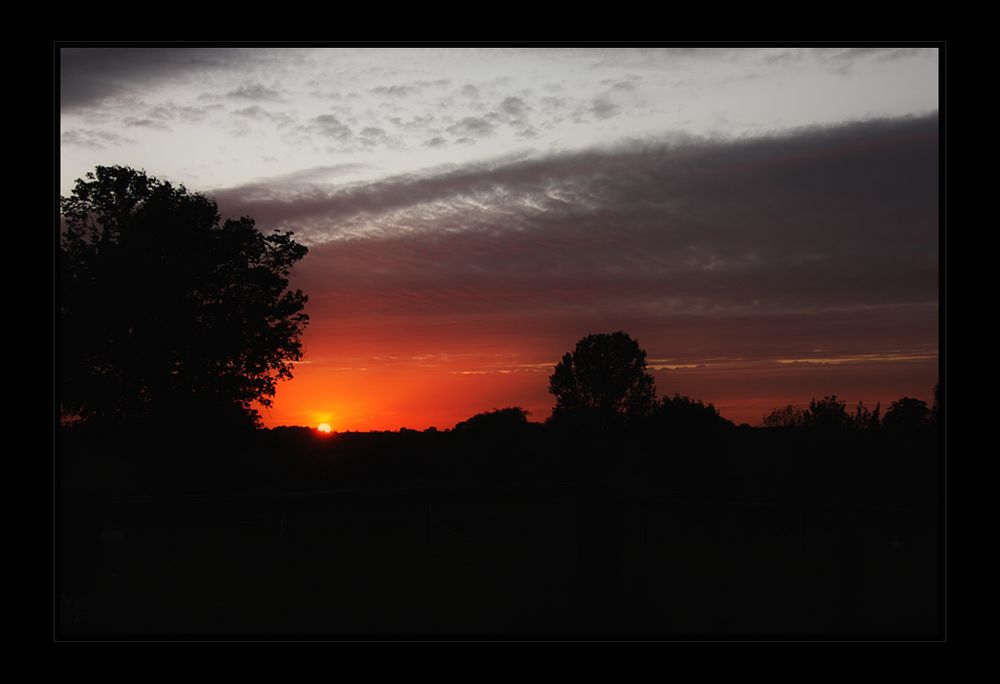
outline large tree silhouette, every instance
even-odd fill
[[[655,406],[655,380],[646,370],[646,354],[628,334],[620,332],[589,335],[577,342],[574,352],[566,353],[550,378],[550,392],[557,400],[552,419],[558,421],[573,418],[596,422],[603,426],[648,416]]]
[[[307,298],[300,290],[288,290],[289,269],[308,251],[287,233],[261,234],[248,216],[222,223],[214,200],[124,166],[100,167],[77,182],[70,197],[61,198],[62,225],[59,258],[60,401],[63,418],[138,420],[155,415],[234,415],[257,419],[252,402],[269,405],[279,379],[291,378],[292,362],[301,358],[301,334],[309,318],[302,311]]]

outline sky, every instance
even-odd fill
[[[830,395],[871,406],[911,395],[929,401],[938,378],[939,150],[939,54],[934,48],[108,48],[62,48],[60,56],[60,192],[97,165],[126,164],[215,198],[224,217],[252,216],[262,231],[289,230],[311,250],[292,273],[292,284],[309,294],[303,358],[262,415],[266,426],[331,424],[335,430],[448,428],[478,412],[517,405],[544,421],[555,404],[547,385],[555,363],[586,334],[625,330],[643,346],[660,396],[687,395],[712,403],[730,420],[755,424],[773,408]]]

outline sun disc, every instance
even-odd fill
[[[331,427],[328,423],[322,423],[317,426],[317,430],[322,433],[328,433],[332,432]]]

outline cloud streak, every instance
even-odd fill
[[[271,102],[280,102],[282,99],[281,92],[258,83],[245,84],[228,92],[227,97],[240,100],[260,101]]]
[[[132,143],[131,139],[108,131],[88,129],[73,129],[62,134],[60,139],[62,144],[97,150],[104,150],[111,146],[119,146]]]
[[[466,302],[473,308],[500,308],[536,302],[538,306],[623,306],[638,313],[757,313],[937,301],[937,119],[933,117],[804,130],[795,135],[725,143],[644,145],[457,169],[332,190],[274,191],[261,184],[217,192],[222,208],[255,216],[263,226],[297,229],[314,244],[312,260],[328,262],[330,272],[348,274],[329,286],[355,289],[365,282],[368,294],[357,293],[367,306],[445,309]]]

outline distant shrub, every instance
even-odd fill
[[[494,434],[502,434],[519,430],[527,425],[529,412],[519,407],[508,407],[478,414],[455,425],[454,432],[462,434],[481,434],[485,433]]]
[[[732,426],[731,422],[723,418],[713,404],[705,404],[700,400],[675,394],[673,398],[663,398],[657,404],[651,417],[652,422],[656,427],[673,430],[702,431]]]
[[[790,404],[783,407],[776,408],[767,415],[763,417],[762,423],[765,427],[774,428],[801,427],[804,423],[804,416],[803,411]]]
[[[821,400],[812,399],[809,408],[803,412],[803,423],[806,427],[827,430],[838,430],[845,429],[851,426],[852,420],[846,409],[846,402],[838,399],[835,395],[825,397]]]
[[[922,426],[928,423],[931,417],[931,412],[925,401],[908,397],[903,397],[892,403],[886,413],[883,424],[887,429],[910,429]]]

